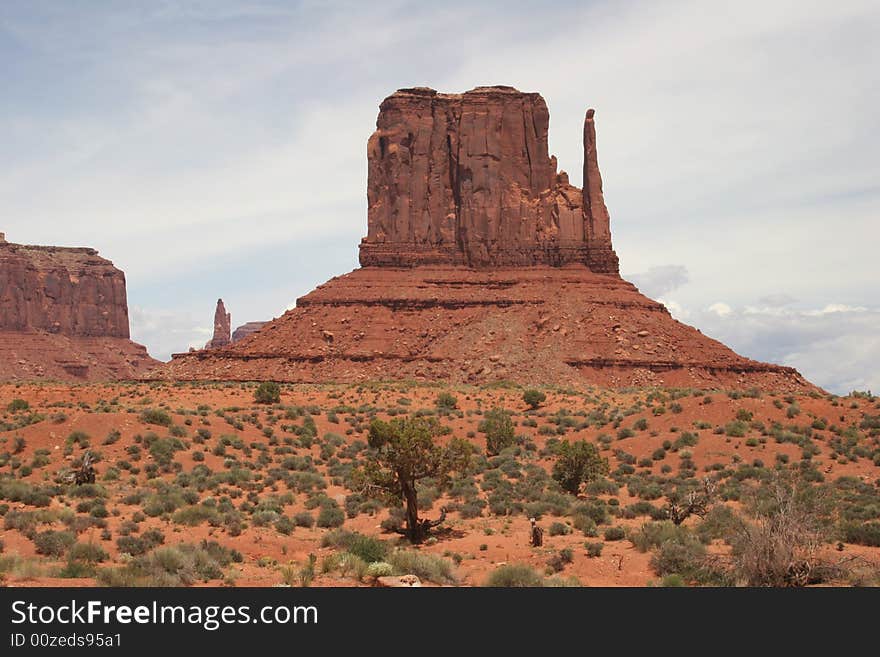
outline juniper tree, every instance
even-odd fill
[[[374,451],[373,457],[353,474],[353,486],[364,494],[381,500],[390,506],[404,504],[406,528],[403,532],[413,544],[422,541],[430,529],[445,520],[445,509],[438,520],[419,519],[417,482],[430,477],[440,490],[446,486],[452,473],[463,473],[469,469],[473,448],[467,441],[455,437],[445,446],[438,443],[438,437],[450,431],[442,427],[435,417],[393,418],[390,422],[375,419],[370,425],[368,444]]]

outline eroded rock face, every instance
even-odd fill
[[[21,245],[8,242],[0,232],[0,379],[36,379],[103,380],[136,378],[160,363],[150,357],[144,347],[129,340],[129,324],[124,273],[90,248]]]
[[[584,190],[572,186],[547,152],[548,111],[541,96],[493,86],[454,96],[420,88],[396,92],[382,103],[376,131],[369,140],[368,234],[361,244],[361,269],[332,279],[298,300],[296,306],[248,338],[219,350],[176,355],[154,378],[356,383],[369,380],[410,379],[476,384],[511,380],[521,384],[759,388],[778,391],[811,390],[815,388],[792,368],[750,360],[673,318],[662,304],[647,298],[619,276],[596,154],[594,112],[587,111],[584,128]]]
[[[585,123],[585,172],[589,172],[588,199],[579,188],[570,185],[566,174],[557,172],[556,159],[548,154],[549,113],[542,97],[536,93],[523,93],[509,87],[480,87],[463,94],[442,94],[428,88],[404,89],[390,95],[381,105],[376,131],[368,141],[368,233],[360,245],[360,261],[363,266],[404,266],[450,264],[474,267],[584,264],[594,272],[617,274],[619,265],[611,245],[608,214],[602,196],[595,145],[592,110]]]
[[[215,311],[213,336],[206,346],[209,349],[222,347],[231,343],[231,314],[227,313],[222,299],[218,299]]]
[[[98,256],[94,249],[23,245],[10,243],[3,240],[0,245],[0,330],[19,331],[36,329],[69,336],[129,338],[129,325],[124,274],[109,261]]]

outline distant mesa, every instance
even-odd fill
[[[360,245],[360,269],[332,279],[298,300],[295,307],[248,337],[219,349],[176,355],[152,376],[169,379],[271,380],[299,382],[357,382],[370,379],[413,379],[483,384],[498,381],[537,384],[632,386],[653,385],[801,390],[814,388],[795,369],[742,358],[724,345],[673,319],[663,305],[646,297],[620,277],[598,163],[594,110],[586,111],[583,134],[583,189],[573,186],[548,151],[549,112],[542,96],[496,85],[459,94],[443,94],[427,88],[402,89],[381,102],[376,130],[367,142],[367,233]]]
[[[112,380],[138,378],[160,362],[151,358],[144,347],[130,340],[125,278],[123,273],[91,248],[25,245],[8,242],[0,232],[0,380],[56,379],[61,380]]]
[[[268,321],[251,321],[253,322],[248,322],[236,328],[232,333],[231,340],[234,343],[244,339],[255,333],[268,323]]]

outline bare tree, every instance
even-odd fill
[[[699,490],[690,491],[683,499],[676,495],[670,495],[668,504],[665,509],[668,518],[676,525],[680,525],[689,517],[693,515],[701,517],[707,514],[714,502],[718,482],[709,477],[705,477]]]
[[[819,555],[820,548],[826,542],[827,532],[823,519],[825,496],[821,490],[808,484],[788,481],[779,477],[771,482],[753,508],[753,521],[744,521],[734,538],[732,556],[736,572],[749,586],[802,586],[820,580],[822,571],[827,570]]]

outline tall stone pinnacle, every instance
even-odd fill
[[[218,299],[214,319],[214,329],[213,336],[206,346],[206,348],[218,348],[230,344],[231,340],[231,314],[227,313],[222,299]]]

